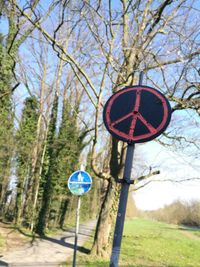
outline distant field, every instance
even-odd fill
[[[180,227],[149,220],[139,219],[134,219],[136,220],[126,221],[120,257],[120,266],[155,267],[196,267],[200,266],[200,230],[186,227]],[[104,267],[109,266],[109,262],[97,258],[93,258],[89,255],[82,255],[78,252],[79,255],[78,262],[81,266],[96,267],[100,266]]]

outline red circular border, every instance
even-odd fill
[[[169,120],[169,109],[170,105],[166,99],[160,92],[153,88],[140,86],[135,86],[137,87],[131,87],[125,88],[116,93],[110,97],[110,98],[107,102],[105,108],[105,116],[106,126],[109,132],[116,135],[120,138],[120,137],[124,139],[128,142],[133,142],[131,143],[138,142],[142,141],[144,139],[150,139],[150,140],[155,138],[159,135],[158,133],[163,130],[164,131],[166,127],[165,127],[167,123]],[[110,114],[111,108],[114,102],[119,96],[128,92],[130,91],[147,91],[155,95],[161,100],[164,111],[164,115],[162,121],[158,127],[156,128],[156,132],[152,133],[152,132],[138,136],[135,137],[128,134],[122,132],[118,130],[111,125],[114,122],[111,122],[110,118]]]

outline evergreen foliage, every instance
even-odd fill
[[[17,147],[16,159],[17,163],[16,169],[17,177],[17,186],[16,199],[15,220],[16,224],[20,224],[22,212],[26,208],[25,205],[26,204],[30,189],[33,179],[31,171],[32,165],[32,160],[36,134],[37,129],[38,115],[39,115],[38,110],[38,102],[35,96],[26,99],[25,102],[20,123],[19,128],[16,135]],[[27,214],[23,214],[24,220],[27,216]]]
[[[13,154],[14,147],[13,136],[13,119],[14,115],[13,113],[11,97],[12,91],[12,86],[11,86],[13,78],[12,75],[12,63],[7,52],[7,49],[2,35],[0,35],[0,119],[1,123],[0,132],[0,204],[0,210],[1,216],[4,216],[4,205],[6,201],[6,195],[8,188],[9,182],[9,178],[11,171],[11,161]]]
[[[58,182],[56,188],[57,195],[60,195],[60,199],[56,198],[53,204],[58,207],[59,205],[58,223],[61,228],[64,226],[65,217],[67,212],[67,207],[70,207],[70,211],[68,210],[68,218],[72,217],[70,213],[75,209],[74,203],[72,203],[72,197],[66,187],[68,177],[80,166],[78,166],[80,154],[83,148],[83,141],[80,137],[77,119],[78,110],[79,106],[75,106],[73,110],[70,106],[70,99],[63,99],[62,119],[57,140],[58,154]]]
[[[9,187],[9,179],[11,175],[11,171],[13,167],[11,165],[14,154],[15,147],[14,140],[14,114],[12,104],[12,96],[14,89],[20,84],[15,82],[16,78],[14,70],[15,69],[19,47],[26,39],[34,28],[33,26],[27,29],[27,30],[24,34],[17,38],[19,31],[19,26],[16,20],[18,20],[16,10],[13,3],[9,1],[0,1],[0,18],[4,17],[7,22],[8,26],[8,30],[6,34],[0,33],[0,120],[1,124],[0,131],[0,204],[0,216],[3,217],[5,216],[5,207],[7,200],[7,194]]]
[[[69,106],[68,100],[64,99],[63,101],[62,118],[57,139],[57,144],[58,160],[57,164],[58,174],[58,178],[55,190],[55,195],[53,203],[52,208],[57,210],[57,221],[61,229],[64,225],[65,217],[67,211],[67,207],[69,207],[71,195],[68,192],[66,187],[67,183],[67,179],[74,170],[76,165],[78,164],[79,157],[78,146],[78,136],[76,118],[71,112]]]
[[[57,149],[55,145],[56,137],[57,116],[58,112],[58,98],[57,93],[54,98],[48,130],[46,145],[45,161],[44,166],[42,173],[42,196],[41,205],[39,213],[38,222],[36,228],[36,232],[41,235],[44,235],[45,231],[45,229],[47,226],[49,213],[50,205],[52,198],[53,191],[56,183],[57,161]]]
[[[58,129],[58,103],[59,105],[57,94],[54,100],[48,131],[46,146],[45,160],[44,161],[42,175],[42,179],[40,187],[41,197],[41,204],[36,231],[39,235],[44,235],[47,228],[52,227],[50,226],[63,228],[65,223],[66,217],[71,220],[73,216],[73,212],[76,208],[76,204],[73,197],[67,188],[67,179],[79,166],[79,160],[81,152],[85,145],[84,140],[86,133],[78,128],[78,105],[72,109],[68,99],[63,99],[62,117],[61,118],[60,126]],[[85,205],[83,208],[89,207],[93,200],[91,196],[85,198]],[[88,214],[92,213],[91,208]],[[90,214],[84,218],[89,218]]]

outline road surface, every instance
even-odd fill
[[[66,259],[73,255],[74,241],[74,228],[64,232],[60,235],[55,237],[46,237],[42,239],[37,239],[32,243],[29,242],[22,246],[17,248],[13,251],[4,252],[2,257],[0,259],[0,266],[15,267],[60,267],[65,265],[61,264],[66,261]],[[92,231],[95,227],[96,221],[91,221],[80,225],[78,245],[77,253],[80,251],[87,253],[86,248],[82,247],[85,241],[92,235]]]

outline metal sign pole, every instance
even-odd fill
[[[81,165],[80,170],[73,172],[70,176],[68,180],[68,188],[72,194],[78,196],[77,202],[76,217],[75,239],[74,242],[74,250],[72,267],[76,267],[76,260],[77,248],[79,229],[80,210],[81,202],[81,196],[86,193],[91,189],[92,181],[92,179],[89,174],[85,171],[84,170],[84,165]]]
[[[135,145],[128,145],[126,157],[124,173],[124,178],[126,182],[122,183],[122,186],[120,196],[119,204],[116,222],[114,236],[113,242],[112,253],[110,263],[110,267],[118,267],[119,256],[122,237],[124,225],[124,221],[125,217],[128,194],[130,184],[129,184],[131,176],[131,172],[133,160],[134,150]]]
[[[78,196],[78,200],[76,214],[76,226],[75,235],[74,248],[73,261],[73,265],[71,266],[76,267],[76,262],[77,246],[78,238],[79,228],[79,224],[80,212],[81,198],[82,197]]]
[[[124,172],[123,179],[120,196],[118,210],[115,228],[114,235],[112,250],[112,252],[110,262],[110,267],[118,267],[118,266],[120,251],[122,237],[124,225],[125,216],[128,197],[129,185],[130,187],[131,181],[131,171],[132,169],[134,152],[135,144],[130,145],[128,144],[125,162]],[[142,71],[140,74],[139,81],[139,85],[142,85],[143,73]]]

